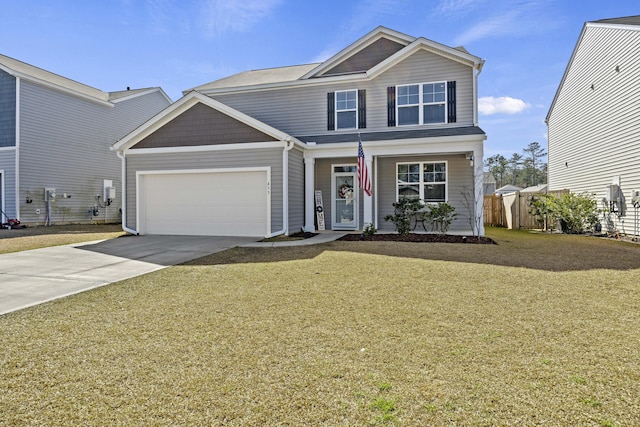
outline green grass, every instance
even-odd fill
[[[499,245],[428,244],[384,242],[336,242],[312,247],[238,248],[102,288],[0,317],[0,426],[85,425],[406,425],[486,426],[543,425],[630,426],[640,423],[640,246],[587,237],[540,234],[491,229],[487,232]]]
[[[117,238],[126,234],[122,229],[121,225],[117,224],[101,225],[92,225],[59,225],[48,227],[42,226],[8,230],[4,229],[0,229],[0,254],[36,249],[53,246],[57,246],[91,241]]]

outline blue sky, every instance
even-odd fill
[[[585,21],[640,14],[638,0],[421,0],[325,0],[321,2],[298,0],[31,0],[27,2],[0,0],[3,24],[0,33],[0,53],[106,91],[155,86],[161,86],[175,102],[183,90],[245,70],[309,63],[324,60],[380,25],[417,37],[421,36],[451,46],[462,45],[473,54],[487,60],[479,78],[480,124],[487,134],[485,157],[497,154],[508,156],[536,140],[546,147],[546,127],[544,119]]]

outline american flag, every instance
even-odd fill
[[[371,196],[371,182],[366,162],[361,140],[360,138],[360,134],[358,134],[358,156],[357,167],[359,187],[369,196]]]

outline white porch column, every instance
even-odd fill
[[[484,180],[483,167],[483,150],[481,146],[480,148],[474,150],[473,154],[474,170],[474,180],[475,186],[474,190],[475,200],[475,208],[474,223],[477,227],[477,232],[479,236],[484,236],[485,232],[484,223],[484,199],[483,184]]]
[[[305,171],[305,217],[304,230],[307,232],[315,232],[315,227],[314,223],[315,217],[315,158],[310,158],[304,157]]]
[[[363,192],[363,224],[361,228],[363,229],[369,224],[373,224],[373,194],[376,189],[372,188],[372,195],[370,196]],[[371,182],[376,182],[373,178],[374,174],[373,168],[372,161],[371,157],[365,157],[367,168],[370,176]]]

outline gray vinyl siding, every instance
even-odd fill
[[[76,222],[120,222],[121,198],[119,192],[121,188],[121,162],[110,148],[116,141],[168,106],[168,101],[158,92],[117,103],[111,108],[22,80],[20,90],[20,185],[21,221],[28,223],[42,224],[45,220],[46,206],[44,196],[44,187],[55,188],[58,196],[52,207],[51,223]],[[96,195],[103,195],[103,183],[104,179],[111,180],[116,190],[116,198],[108,208],[100,208],[100,216],[92,216],[89,208],[99,204]],[[33,203],[25,203],[28,197]],[[40,214],[36,214],[36,209],[40,209]],[[64,198],[63,193],[70,197]]]
[[[16,145],[16,126],[15,122],[16,118],[16,79],[12,76],[0,69],[0,147],[8,147]]]
[[[548,129],[549,133],[548,156],[549,190],[568,189],[575,193],[592,193],[598,202],[598,208],[604,207],[600,202],[606,194],[606,188],[619,176],[622,191],[627,202],[627,221],[617,223],[618,229],[626,233],[632,233],[634,210],[629,199],[631,190],[640,190],[640,103],[640,56],[637,51],[640,44],[640,31],[587,25],[557,94],[555,102],[548,116]]]
[[[416,127],[408,126],[393,128],[387,127],[387,87],[405,84],[441,81],[457,81],[457,123],[434,125],[440,127],[473,126],[473,68],[425,51],[418,51],[406,59],[371,81],[325,85],[304,85],[300,87],[247,93],[227,94],[216,94],[214,98],[232,107],[291,135],[300,136],[327,133],[327,93],[336,90],[366,89],[366,105],[367,131],[386,131],[391,129],[406,130]]]
[[[126,160],[127,200],[126,224],[129,228],[137,229],[136,216],[136,173],[142,171],[182,170],[199,169],[216,169],[254,167],[271,167],[271,232],[283,229],[283,217],[282,213],[283,199],[282,160],[283,152],[282,148],[270,148],[253,150],[205,151],[196,152],[129,155]]]
[[[378,206],[378,230],[383,231],[395,231],[394,223],[385,221],[384,217],[389,214],[393,214],[393,204],[396,200],[396,163],[434,161],[447,161],[448,201],[459,215],[450,226],[449,230],[457,232],[471,232],[471,227],[469,223],[470,213],[470,207],[466,205],[463,193],[474,188],[473,175],[473,169],[464,155],[454,155],[450,156],[431,156],[391,157],[378,159],[378,167],[377,192],[380,202]],[[473,197],[473,190],[468,194]],[[418,231],[424,231],[419,227]]]
[[[288,152],[289,159],[288,164],[289,171],[288,196],[289,233],[294,233],[299,232],[304,225],[304,192],[305,188],[304,171],[304,165],[303,152],[295,148]]]
[[[0,208],[2,208],[2,201],[4,201],[4,212],[11,218],[16,218],[17,216],[15,197],[16,174],[15,171],[15,149],[0,150],[0,173],[2,173],[4,181],[4,187],[0,189]],[[4,222],[6,218],[1,218],[1,221]],[[0,185],[2,181],[0,180]]]

